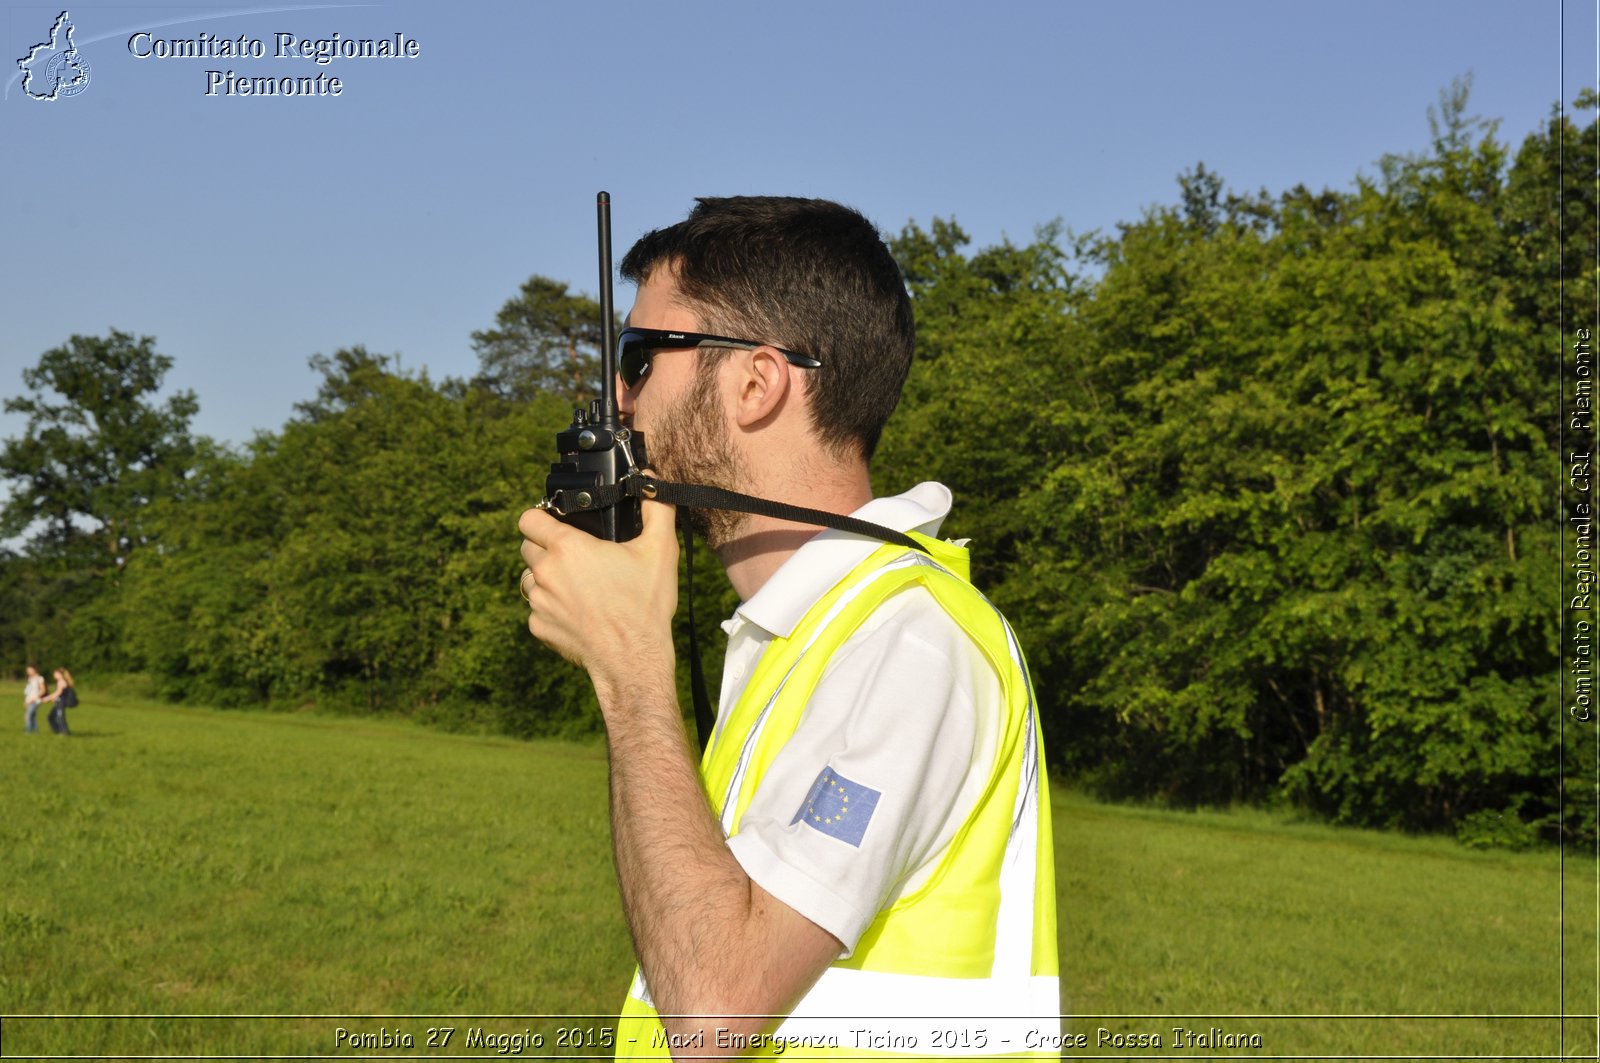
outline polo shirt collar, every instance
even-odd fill
[[[737,608],[733,618],[722,625],[730,635],[741,619],[753,623],[776,637],[787,637],[810,608],[855,566],[884,544],[879,541],[827,528],[803,544],[752,597]],[[873,499],[850,515],[900,532],[913,531],[935,537],[953,502],[950,490],[938,482],[925,482],[900,495]]]

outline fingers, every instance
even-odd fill
[[[523,512],[519,520],[519,530],[524,538],[522,553],[525,562],[531,569],[535,559],[544,555],[560,537],[574,533],[572,526],[564,524],[543,509],[533,508]],[[674,536],[676,529],[676,507],[670,504],[646,500],[642,502],[643,533],[657,538]]]
[[[532,508],[523,512],[519,520],[519,530],[525,539],[535,542],[542,547],[547,548],[551,540],[559,537],[562,532],[568,530],[568,526],[564,525],[548,512],[538,508]]]
[[[533,573],[539,562],[547,553],[550,545],[571,529],[542,509],[532,508],[521,513],[518,526],[523,538],[520,548],[520,553],[528,572],[525,584],[519,582],[519,589],[526,588],[522,596],[527,599],[531,593],[534,582]]]
[[[676,506],[667,503],[645,500],[642,504],[643,535],[659,539],[664,536],[671,537],[675,536],[676,524],[675,520]]]

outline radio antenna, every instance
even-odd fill
[[[610,201],[609,192],[599,191],[597,196],[598,244],[600,276],[601,354],[600,416],[603,424],[612,426],[619,419],[616,396],[615,333],[613,298]]]

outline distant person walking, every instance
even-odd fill
[[[53,671],[56,686],[46,699],[53,703],[48,719],[53,732],[58,735],[65,736],[70,734],[66,718],[66,709],[77,707],[78,701],[72,676],[66,668],[59,668]]]
[[[38,706],[46,698],[46,682],[34,663],[26,666],[26,680],[24,696],[25,704],[25,733],[37,733],[38,729],[36,717]]]

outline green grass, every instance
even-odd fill
[[[1097,804],[1083,797],[1058,794],[1055,802],[1058,888],[1065,1012],[1086,1016],[1110,1013],[1202,1016],[1184,1026],[1261,1032],[1267,1051],[1286,1054],[1561,1054],[1560,1021],[1431,1019],[1219,1021],[1217,1015],[1550,1015],[1562,1012],[1562,873],[1559,853],[1502,854],[1469,851],[1453,841],[1303,824],[1259,811],[1185,813]],[[1592,860],[1569,856],[1566,877],[1566,1012],[1595,1012],[1595,870]],[[1166,1030],[1169,1045],[1174,1022],[1099,1022],[1086,1017],[1072,1029]],[[1568,1044],[1593,1053],[1594,1022],[1568,1022]]]
[[[8,805],[1,833],[0,1053],[138,1054],[155,1052],[350,1053],[334,1047],[336,1028],[410,1033],[422,1055],[427,1023],[392,1016],[611,1014],[633,966],[608,850],[604,752],[600,746],[447,735],[396,722],[183,709],[91,692],[67,741],[14,729],[0,735],[0,772]],[[1161,1049],[1176,1054],[1558,1055],[1561,1023],[1529,1019],[1217,1018],[1221,1016],[1553,1015],[1596,1011],[1594,862],[1570,855],[1566,865],[1566,981],[1562,984],[1562,873],[1558,853],[1483,854],[1444,840],[1334,829],[1255,811],[1188,813],[1106,805],[1059,791],[1054,800],[1064,1008],[1071,1032],[1116,1034],[1158,1031],[1170,1047],[1173,1026],[1260,1034],[1263,1048]],[[73,1020],[28,1015],[370,1015],[368,1019]],[[558,1052],[551,1021],[477,1020],[491,1032],[545,1031],[544,1054]],[[1567,1023],[1567,1049],[1593,1053],[1593,1021]]]

